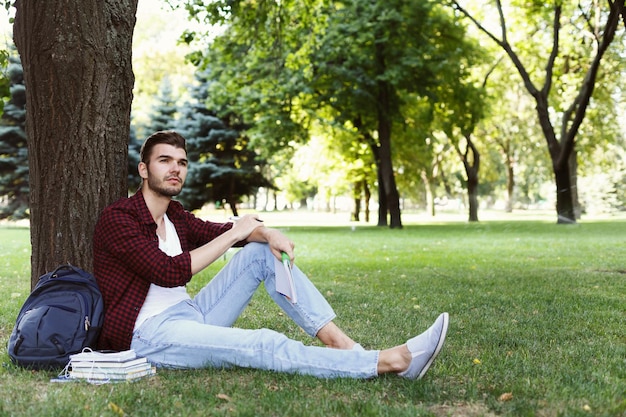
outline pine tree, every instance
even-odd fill
[[[172,86],[169,77],[166,76],[162,79],[158,97],[156,97],[156,104],[152,107],[151,118],[151,123],[145,126],[146,136],[148,136],[155,132],[159,131],[172,129],[175,125],[175,121],[178,111],[176,101],[173,96]]]
[[[10,99],[4,107],[4,111],[0,120],[0,218],[6,218],[17,220],[29,217],[29,192],[28,173],[29,175],[27,140],[25,129],[26,109],[26,97],[22,66],[19,57],[10,57],[7,72],[10,83]]]
[[[209,72],[197,72],[196,77],[198,85],[192,88],[192,102],[185,103],[182,109],[177,129],[186,137],[188,158],[191,162],[185,187],[179,198],[189,210],[198,209],[208,202],[227,203],[235,216],[237,213],[237,204],[246,196],[252,195],[261,187],[272,187],[271,183],[262,175],[260,168],[264,163],[254,151],[248,148],[249,139],[241,133],[245,130],[245,125],[233,114],[220,118],[204,104],[208,96]]]

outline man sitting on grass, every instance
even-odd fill
[[[256,215],[246,215],[234,223],[214,223],[198,219],[171,198],[180,193],[187,175],[188,163],[184,138],[174,131],[161,131],[149,136],[142,147],[139,173],[143,181],[141,188],[133,197],[120,199],[104,210],[99,219],[94,233],[94,272],[105,301],[105,317],[98,348],[118,350],[131,349],[157,366],[179,368],[223,367],[236,366],[328,377],[370,378],[385,373],[396,373],[405,378],[418,379],[424,375],[443,346],[448,326],[448,314],[444,312],[428,330],[402,344],[385,350],[365,350],[334,324],[335,313],[321,294],[296,266],[292,269],[299,300],[295,304],[276,291],[274,258],[286,252],[293,261],[294,244],[278,230],[266,228]],[[262,281],[269,294],[288,316],[311,336],[316,337],[328,347],[308,346],[269,329],[248,330],[231,327],[247,305]],[[243,247],[209,283],[192,299],[184,287],[193,276],[219,258],[232,246]]]

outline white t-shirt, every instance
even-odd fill
[[[169,288],[151,284],[150,288],[143,305],[136,320],[134,329],[136,329],[147,319],[162,312],[168,308],[182,301],[190,298],[185,286],[182,286]],[[159,248],[170,257],[176,256],[182,253],[181,244],[174,225],[166,215],[164,215],[165,229],[165,241],[159,235]]]

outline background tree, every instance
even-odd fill
[[[100,211],[117,198],[127,195],[126,175],[120,175],[120,167],[126,167],[133,83],[134,79],[131,64],[131,48],[137,0],[113,0],[105,2],[94,0],[49,0],[44,2],[20,1],[15,2],[14,40],[22,61],[26,91],[26,132],[28,139],[32,252],[31,261],[31,283],[35,283],[38,276],[62,263],[69,262],[89,270],[92,266],[92,233]]]
[[[5,104],[5,98],[6,100],[10,99],[10,93],[9,89],[11,81],[6,70],[9,64],[10,52],[9,50],[0,49],[0,67],[3,71],[0,71],[0,98],[3,98],[0,101],[0,115]]]
[[[556,206],[558,223],[569,223],[576,222],[575,204],[577,200],[575,179],[576,167],[575,138],[582,123],[594,90],[602,59],[613,40],[624,9],[624,0],[616,0],[603,7],[599,3],[571,4],[567,2],[557,1],[546,3],[535,2],[526,8],[527,27],[531,29],[530,37],[539,38],[549,27],[551,31],[552,43],[545,61],[541,87],[532,79],[538,75],[532,68],[524,64],[515,48],[522,48],[529,43],[527,37],[515,45],[509,39],[509,30],[500,0],[495,1],[500,24],[500,38],[495,35],[475,18],[455,0],[452,1],[456,9],[473,21],[479,29],[503,49],[514,64],[522,79],[526,88],[535,101],[537,114],[548,148],[554,172],[556,187]],[[555,80],[560,74],[559,67],[555,65],[563,48],[561,37],[564,31],[571,34],[590,33],[582,39],[588,50],[590,59],[580,63],[583,76],[577,78],[579,87],[567,92],[562,88],[556,96],[570,98],[569,105],[556,98],[553,90]],[[561,118],[560,129],[555,129],[551,115],[555,111]],[[541,49],[543,43],[537,40],[535,56],[543,56]],[[568,24],[563,26],[563,12],[568,13]],[[550,107],[553,102],[561,102],[563,106],[556,108]]]
[[[432,2],[413,3],[402,0],[390,2],[371,2],[355,0],[328,11],[329,21],[327,30],[316,53],[312,58],[315,68],[313,87],[319,100],[337,111],[336,120],[351,123],[360,133],[364,141],[371,147],[378,170],[379,214],[378,225],[386,225],[388,214],[390,227],[401,227],[399,196],[395,178],[397,174],[393,167],[392,143],[395,136],[392,131],[395,121],[403,122],[401,96],[413,93],[424,95],[432,94],[442,79],[442,74],[454,70],[459,64],[466,50],[463,26],[455,25],[451,16]],[[445,33],[445,37],[431,36],[432,33]]]
[[[0,123],[0,218],[8,218],[14,220],[27,218],[29,213],[28,156],[27,140],[25,131],[26,109],[26,95],[23,76],[23,70],[19,57],[11,57],[6,71],[10,86],[10,99],[4,107]]]
[[[195,101],[186,103],[182,108],[178,129],[187,139],[188,158],[192,163],[189,170],[185,190],[180,194],[179,198],[189,210],[198,209],[208,202],[226,202],[234,215],[238,215],[237,204],[241,202],[242,198],[253,194],[261,187],[273,188],[272,184],[263,176],[261,167],[264,163],[250,146],[248,138],[242,133],[245,127],[238,116],[232,113],[217,117],[215,112],[206,108],[207,103],[210,71],[196,73],[197,85],[192,89],[192,97]]]
[[[208,28],[206,32],[186,32],[182,38],[189,43],[197,40],[198,50],[189,55],[189,59],[201,70],[211,70],[211,82],[206,106],[215,111],[218,117],[230,114],[237,114],[246,125],[246,135],[250,138],[252,147],[260,151],[264,159],[294,143],[303,142],[308,139],[308,118],[302,102],[307,100],[306,87],[303,82],[303,66],[307,64],[307,52],[315,42],[315,34],[324,18],[316,13],[320,2],[298,1],[285,3],[267,2],[253,3],[238,0],[229,2],[195,1],[182,0],[191,17],[198,19]],[[210,29],[219,24],[221,30],[218,36]]]
[[[177,97],[174,97],[171,83],[169,78],[166,74],[161,81],[160,88],[156,94],[155,101],[151,106],[148,119],[144,125],[140,126],[139,130],[143,132],[146,138],[153,133],[159,131],[174,129],[176,125],[176,121],[178,114]]]
[[[437,101],[434,105],[434,112],[435,116],[434,127],[444,133],[446,138],[461,160],[466,176],[465,185],[467,192],[469,211],[468,221],[478,221],[478,202],[479,174],[481,162],[480,154],[476,142],[473,136],[479,123],[485,116],[487,102],[484,97],[484,86],[476,86],[469,73],[468,69],[472,67],[472,58],[467,65],[460,65],[457,72],[443,74],[447,81],[437,87]]]
[[[225,25],[224,33],[213,40],[209,49],[196,55],[196,62],[209,66],[220,75],[210,98],[221,103],[229,102],[251,127],[250,135],[254,145],[271,150],[306,139],[312,116],[320,117],[320,109],[333,108],[334,113],[328,123],[350,124],[358,130],[362,140],[369,145],[377,163],[379,202],[379,225],[402,226],[399,199],[392,159],[392,128],[395,118],[401,118],[399,97],[402,90],[426,92],[428,86],[437,83],[437,74],[448,66],[456,66],[463,53],[463,28],[454,24],[453,17],[434,2],[415,3],[402,0],[379,2],[353,0],[339,4],[320,0],[282,3],[265,2],[254,5],[239,1],[224,3],[202,2],[184,2],[193,15],[206,14],[208,23]],[[446,36],[432,36],[434,32]]]

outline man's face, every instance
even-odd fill
[[[139,165],[139,172],[148,188],[156,193],[164,196],[171,197],[178,195],[181,191],[186,178],[188,167],[188,162],[186,153],[184,149],[175,147],[167,144],[157,144],[152,150],[148,164],[141,162]]]

